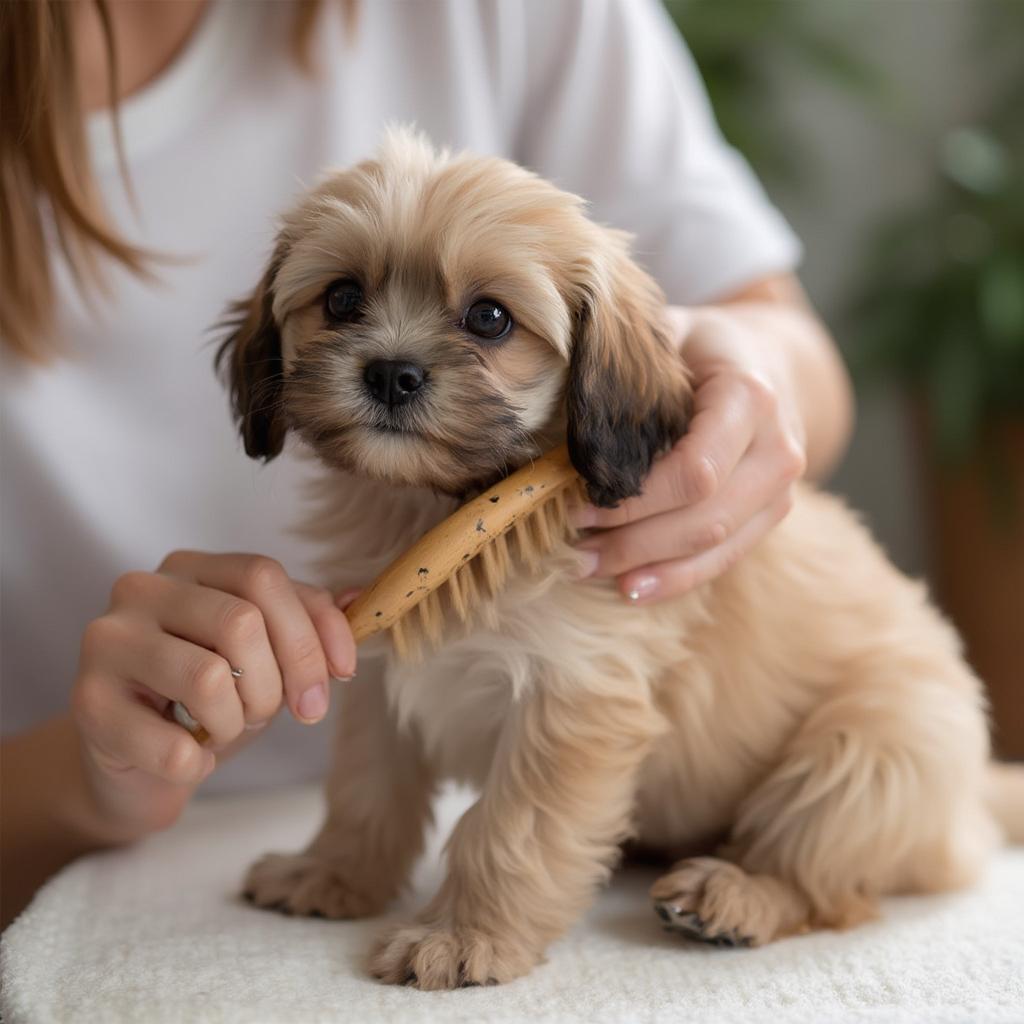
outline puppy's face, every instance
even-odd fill
[[[688,395],[680,363],[661,335],[661,298],[654,284],[628,258],[624,237],[587,220],[579,200],[504,160],[438,155],[414,135],[391,136],[378,159],[332,177],[287,217],[270,266],[252,297],[239,305],[237,322],[220,355],[229,361],[235,405],[249,454],[269,459],[280,450],[287,427],[296,430],[327,463],[393,482],[430,487],[457,495],[488,484],[567,436],[574,461],[602,505],[636,492],[654,454],[683,432]]]

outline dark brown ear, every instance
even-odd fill
[[[566,398],[569,452],[574,465],[586,482],[590,499],[600,507],[613,507],[622,499],[637,495],[656,455],[671,446],[685,431],[691,408],[691,390],[681,358],[668,341],[663,320],[665,299],[654,281],[629,258],[622,235],[608,231],[612,245],[600,255],[611,258],[588,275],[577,316]]]
[[[272,311],[274,280],[287,251],[283,242],[279,241],[269,265],[261,280],[249,298],[233,303],[226,319],[228,333],[218,349],[215,361],[217,369],[226,375],[235,417],[248,455],[268,462],[281,452],[285,438],[286,427],[281,407],[283,372],[280,332]]]

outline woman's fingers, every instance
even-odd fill
[[[134,618],[143,611],[164,631],[220,655],[239,674],[232,680],[243,705],[245,723],[253,726],[268,722],[276,713],[282,701],[283,683],[261,611],[255,604],[225,592],[162,573],[128,573],[115,583],[113,599],[114,607],[129,609]],[[142,674],[136,679],[158,690],[153,680]],[[193,716],[207,725],[189,701],[183,699]],[[167,696],[173,695],[160,689]]]
[[[223,747],[233,741],[245,729],[245,716],[230,665],[221,655],[163,631],[149,621],[136,619],[129,614],[114,613],[89,624],[83,643],[83,668],[98,676],[118,678],[152,694],[160,711],[167,700],[180,700],[207,730],[215,747]],[[123,685],[122,703],[134,705],[139,700],[131,685]],[[105,651],[102,658],[93,656],[93,650],[100,647]]]
[[[334,596],[333,600],[336,607],[345,612],[351,603],[362,593],[364,588],[356,587],[351,587],[343,590]]]
[[[783,496],[749,520],[728,541],[694,557],[643,567],[620,577],[618,582],[621,593],[634,602],[658,601],[681,595],[724,572],[756,544],[759,539],[786,516],[792,505],[792,493],[787,490]]]
[[[713,498],[692,506],[679,508],[591,536],[577,545],[578,549],[596,556],[591,575],[602,577],[617,576],[642,566],[694,556],[725,543],[748,521],[778,496],[779,484],[769,460],[750,459],[743,465]]]
[[[317,722],[326,714],[329,700],[328,682],[331,674],[343,674],[349,666],[343,665],[328,667],[323,645],[306,609],[296,593],[295,585],[280,564],[268,557],[234,554],[211,555],[193,552],[177,552],[167,557],[160,571],[232,594],[257,606],[262,614],[272,649],[281,671],[285,696],[292,714],[304,722]]]
[[[134,696],[123,680],[111,675],[85,673],[75,691],[75,708],[78,721],[90,739],[90,748],[108,771],[119,772],[134,768],[176,785],[195,786],[215,768],[216,760],[214,754],[200,746],[187,732],[166,720],[153,708]]]
[[[326,653],[328,665],[334,678],[348,679],[355,675],[356,655],[356,645],[343,609],[345,605],[340,604],[328,590],[299,582],[295,582],[296,592],[317,632]]]

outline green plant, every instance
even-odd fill
[[[933,438],[932,452],[945,461],[963,460],[982,449],[986,428],[995,420],[1024,417],[1024,115],[1024,63],[1019,58],[1020,39],[1024,38],[1024,3],[1019,0],[962,0],[976,28],[977,57],[993,87],[977,123],[956,128],[921,158],[932,168],[932,185],[918,207],[908,212],[886,212],[846,290],[857,296],[845,320],[851,338],[850,357],[859,387],[895,379],[924,399]],[[884,5],[806,0],[664,0],[701,69],[722,131],[768,181],[806,187],[815,177],[807,142],[787,125],[778,68],[814,89],[824,84],[870,104],[873,110],[905,121],[914,108],[862,54],[872,52],[868,41],[884,22]]]
[[[894,376],[923,400],[931,433],[931,452],[939,461],[955,465],[983,452],[991,463],[1006,454],[989,450],[987,442],[993,423],[1024,420],[1024,116],[1024,72],[1017,47],[1024,33],[1024,5],[1012,0],[989,0],[974,7],[979,58],[983,57],[994,84],[978,122],[949,131],[932,154],[933,182],[930,194],[914,211],[893,218],[877,231],[868,252],[854,313],[860,344],[853,365],[859,379],[868,384]]]
[[[803,184],[812,179],[813,158],[806,139],[787,125],[780,99],[779,69],[784,68],[804,80],[808,88],[831,87],[877,103],[888,98],[888,84],[854,44],[863,17],[854,4],[822,4],[820,0],[664,0],[665,6],[681,32],[699,68],[723,134],[768,181]]]
[[[963,461],[977,451],[986,425],[994,419],[1024,416],[1024,164],[1021,147],[985,128],[975,125],[948,133],[936,158],[937,178],[934,195],[917,210],[892,220],[879,230],[869,251],[865,280],[854,313],[861,342],[854,363],[859,378],[867,383],[894,376],[925,400],[935,453],[945,462]]]

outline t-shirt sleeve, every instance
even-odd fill
[[[715,122],[704,87],[691,55],[658,0],[527,0],[527,80],[513,155],[527,166],[588,200],[595,219],[632,232],[636,237],[634,253],[661,284],[670,302],[685,304],[713,300],[768,274],[793,270],[801,256],[801,244],[767,196],[745,159],[725,142]]]

